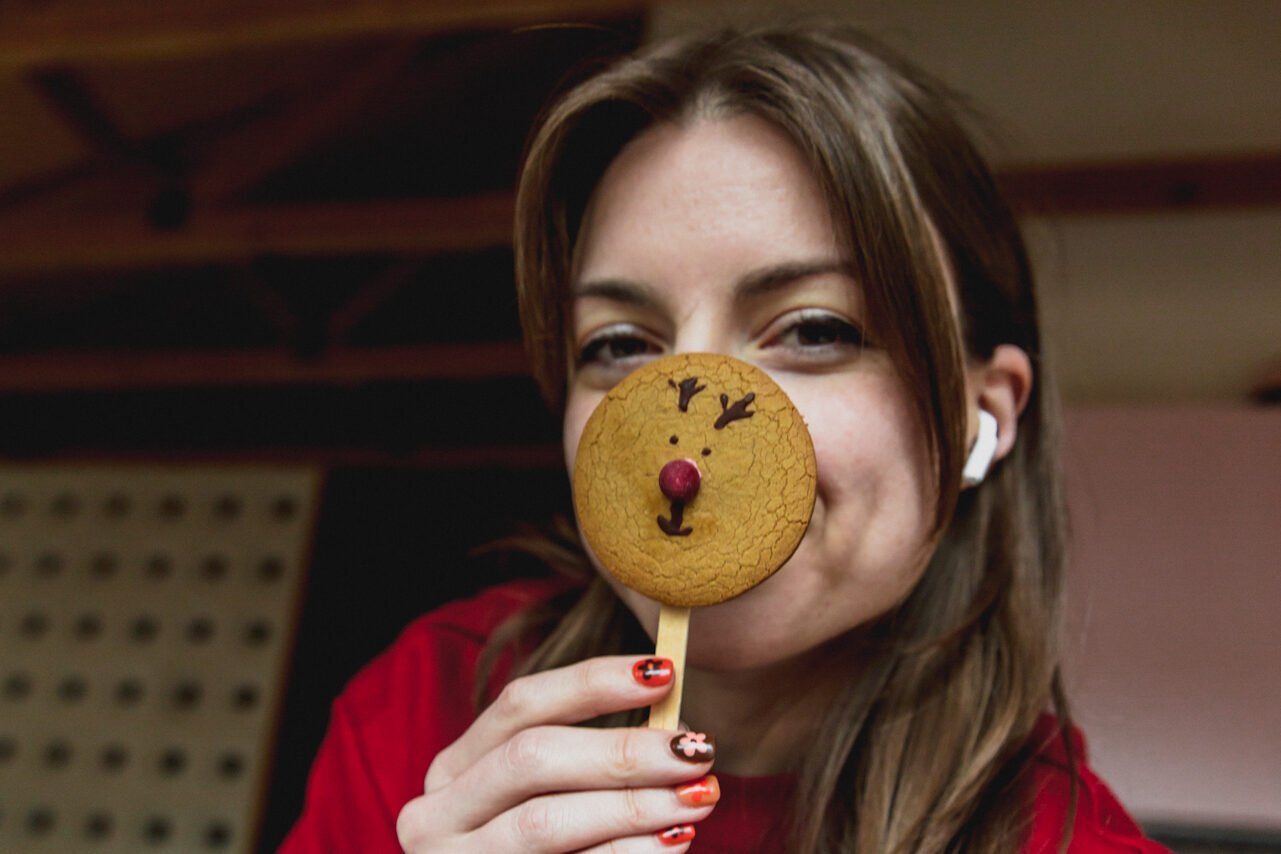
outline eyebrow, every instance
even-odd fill
[[[852,267],[848,262],[832,259],[820,259],[822,260],[786,262],[756,270],[743,277],[735,287],[735,302],[742,304],[773,293],[803,279],[815,276],[835,273],[849,276],[853,275]]]
[[[643,283],[624,279],[604,279],[578,283],[573,289],[573,298],[596,297],[624,304],[646,307],[652,307],[660,304],[660,298],[653,288]]]
[[[831,259],[786,262],[752,271],[741,278],[734,287],[734,298],[737,303],[749,302],[785,288],[800,280],[815,276],[835,273],[852,276],[852,267],[848,262]],[[626,279],[611,278],[581,282],[573,288],[573,298],[596,297],[627,305],[653,307],[661,304],[662,299],[655,289],[644,283]]]

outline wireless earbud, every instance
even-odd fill
[[[977,411],[979,424],[977,437],[970,451],[963,470],[963,486],[974,487],[983,481],[992,462],[997,448],[998,438],[997,420],[991,413],[981,408]]]

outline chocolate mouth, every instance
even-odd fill
[[[670,519],[661,515],[657,517],[658,526],[667,536],[689,536],[692,532],[692,527],[682,527],[682,519],[685,502],[678,500],[671,500],[671,514]]]

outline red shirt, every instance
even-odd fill
[[[491,630],[521,607],[550,595],[548,582],[521,581],[495,587],[470,600],[452,603],[413,622],[395,643],[354,678],[334,704],[329,729],[311,771],[303,814],[280,849],[285,854],[401,852],[394,829],[401,806],[422,793],[425,775],[434,755],[462,735],[474,718],[471,701],[476,660]],[[718,772],[722,795],[717,807],[698,827],[693,850],[704,853],[785,850],[774,824],[779,804],[789,800],[792,783],[789,777],[742,778]],[[1146,839],[1107,787],[1082,763],[1077,814],[1070,851],[1079,854],[1102,852],[1166,852],[1165,848]],[[1056,853],[1069,802],[1070,784],[1065,753],[1054,733],[1054,719],[1046,715],[1032,737],[1044,745],[1033,766],[1034,816],[1025,854]],[[1076,734],[1079,758],[1085,749]]]

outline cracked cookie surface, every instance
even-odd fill
[[[775,572],[794,553],[808,525],[815,498],[816,466],[812,443],[804,420],[783,391],[761,369],[729,357],[711,354],[680,354],[660,359],[634,371],[610,391],[589,418],[579,443],[573,480],[575,510],[585,539],[603,566],[623,584],[663,603],[686,607],[716,604],[745,592]],[[687,468],[682,473],[683,493],[660,487],[660,475],[674,461],[692,462],[698,470],[691,488]]]

